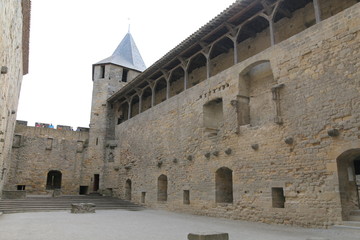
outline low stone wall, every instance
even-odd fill
[[[96,205],[92,203],[79,203],[77,204],[71,204],[71,213],[95,213],[95,207]]]
[[[19,190],[15,191],[7,191],[3,190],[2,193],[2,199],[25,199],[26,197],[26,191]]]
[[[210,233],[189,233],[188,236],[188,240],[229,240],[229,236],[228,233],[219,233],[214,232]]]

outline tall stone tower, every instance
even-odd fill
[[[108,106],[107,99],[127,84],[138,75],[146,68],[143,60],[130,32],[128,32],[118,46],[111,56],[94,64],[92,71],[93,85],[92,102],[90,122],[90,130],[88,158],[84,163],[84,168],[82,184],[89,186],[89,192],[95,192],[103,190],[102,184],[104,177],[104,164],[108,157],[106,154],[106,146],[114,144],[114,135],[113,131],[109,131],[110,126],[114,125],[112,114],[112,106]]]

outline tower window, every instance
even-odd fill
[[[100,78],[105,78],[105,66],[103,65],[101,66],[100,67]]]
[[[128,69],[123,69],[122,76],[121,82],[122,81],[123,82],[127,82],[128,73]]]

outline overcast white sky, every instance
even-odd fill
[[[27,120],[32,127],[35,122],[39,122],[65,125],[89,127],[90,113],[92,89],[92,64],[97,62],[111,55],[128,30],[129,17],[131,25],[131,33],[147,67],[148,67],[174,47],[234,2],[234,0],[97,0],[32,0],[32,5],[30,39],[30,65],[29,74],[25,76],[23,80],[17,117],[18,120]]]

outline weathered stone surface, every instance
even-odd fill
[[[210,233],[189,233],[188,236],[188,240],[229,240],[229,236],[228,233],[219,233],[214,232]]]
[[[91,203],[79,203],[75,204],[71,204],[71,213],[95,213],[95,204]]]
[[[12,150],[12,159],[6,186],[6,190],[16,190],[17,185],[25,185],[25,189],[28,194],[45,194],[57,196],[61,194],[69,195],[70,194],[78,194],[80,186],[89,186],[87,182],[82,182],[81,175],[83,166],[83,162],[87,155],[87,150],[86,143],[89,136],[89,132],[57,130],[55,129],[16,125],[15,132],[15,139],[18,139],[17,144]],[[49,189],[47,185],[47,173],[55,170],[61,172],[62,176],[60,189]]]
[[[308,227],[325,227],[346,219],[350,211],[357,206],[354,162],[360,155],[360,97],[359,92],[360,80],[360,4],[355,0],[321,1],[322,22],[315,24],[313,4],[309,3],[293,12],[292,17],[280,19],[274,23],[275,46],[270,44],[269,29],[263,29],[252,37],[236,43],[238,48],[231,47],[233,42],[222,39],[211,47],[220,53],[214,57],[209,51],[211,46],[206,47],[194,58],[183,61],[183,56],[174,57],[174,62],[164,65],[154,74],[147,75],[141,84],[119,82],[124,72],[123,67],[111,65],[94,67],[93,97],[89,135],[62,135],[56,131],[17,128],[18,140],[13,154],[8,187],[14,189],[18,183],[35,192],[46,193],[46,173],[50,170],[60,170],[64,173],[63,192],[76,193],[79,188],[107,193],[152,207],[204,215],[270,223],[297,225]],[[177,65],[177,60],[183,64],[194,60],[203,63],[192,67],[185,85],[184,67]],[[330,137],[328,131],[332,129],[338,129],[338,137]],[[135,78],[140,73],[129,70],[128,80]],[[114,98],[108,99],[119,91],[125,91]],[[283,143],[290,135],[294,141]],[[84,140],[83,149],[79,143]],[[5,141],[0,135],[0,143]]]
[[[23,26],[23,20],[22,5],[26,5],[29,7],[29,1],[22,1],[2,0],[0,4],[0,30],[1,34],[0,43],[0,66],[1,70],[0,79],[0,197],[9,172],[11,155],[11,148],[16,118],[17,109],[23,73],[26,72],[25,66],[27,66],[27,62],[22,60],[28,53],[22,49],[24,49],[23,40],[28,40],[28,34],[27,37],[22,35],[28,33],[27,29],[22,29],[29,26]],[[24,9],[24,11],[29,11],[29,8],[28,9]],[[29,23],[26,21],[25,25]]]
[[[20,191],[22,190],[14,191],[7,191],[3,190],[2,195],[2,199],[25,199],[26,197],[26,191]]]

